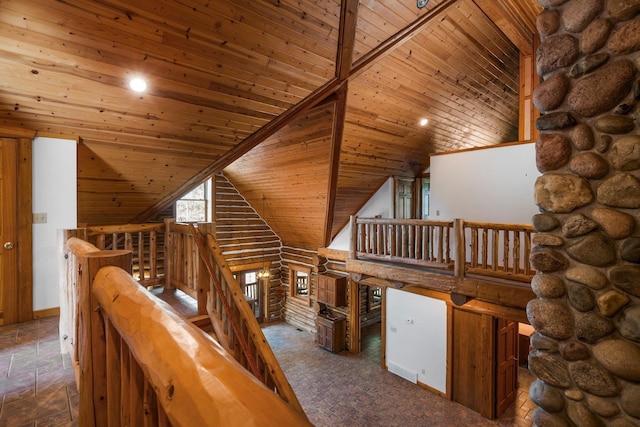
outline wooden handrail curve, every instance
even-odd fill
[[[169,306],[142,289],[126,272],[116,267],[102,267],[93,281],[93,294],[104,319],[104,341],[97,354],[101,356],[92,362],[106,364],[106,381],[96,385],[105,388],[93,394],[106,396],[108,420],[106,425],[241,426],[305,426],[311,424],[284,401],[254,378],[203,332],[184,320]]]
[[[194,238],[198,242],[199,252],[211,277],[211,289],[208,306],[211,310],[210,316],[216,330],[215,324],[219,324],[219,330],[228,325],[233,325],[226,329],[230,336],[225,340],[230,353],[244,366],[253,371],[257,369],[256,377],[260,379],[267,387],[273,390],[299,413],[306,418],[304,411],[293,389],[289,383],[263,333],[239,285],[227,263],[217,242],[211,233],[203,233],[191,225]]]

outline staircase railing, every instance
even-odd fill
[[[218,341],[236,360],[269,388],[277,393],[305,418],[304,411],[270,347],[240,286],[230,269],[212,233],[207,232],[190,225],[190,230],[197,245],[200,256],[210,276],[211,282],[211,290],[208,296],[207,307]]]

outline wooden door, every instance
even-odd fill
[[[17,144],[14,139],[0,138],[0,262],[0,324],[10,324],[18,321],[18,298],[17,294],[18,284],[18,277],[17,234],[18,229],[17,218]]]
[[[451,334],[452,344],[451,379],[452,389],[452,399],[478,412],[490,419],[495,418],[495,398],[494,387],[495,383],[494,354],[494,330],[495,318],[489,315],[453,308],[452,313],[452,329]]]
[[[408,219],[413,218],[413,187],[414,181],[403,178],[395,178],[395,185],[396,192],[395,203],[395,219]]]
[[[518,353],[518,326],[516,321],[497,318],[496,357],[496,417],[498,417],[514,402],[517,395]]]

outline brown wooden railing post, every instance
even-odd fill
[[[354,259],[356,258],[357,248],[357,237],[358,233],[357,224],[357,216],[351,215],[350,218],[351,234],[349,254],[349,258]]]
[[[454,220],[454,233],[455,249],[456,253],[454,263],[454,271],[455,277],[459,279],[463,279],[465,274],[466,254],[466,247],[464,225],[464,220],[458,218]]]
[[[73,348],[76,338],[76,330],[75,323],[77,303],[76,302],[75,283],[74,258],[73,254],[66,248],[66,243],[72,236],[86,241],[86,229],[82,228],[81,229],[65,230],[58,230],[57,235],[57,248],[59,279],[59,298],[60,304],[59,335],[61,350],[62,353],[70,353],[73,357]]]
[[[198,315],[207,315],[207,294],[210,290],[211,284],[211,279],[208,273],[207,267],[201,255],[197,259],[198,264],[197,269],[197,277],[198,281],[196,283]],[[212,223],[198,223],[198,230],[204,235],[210,234],[215,235],[215,225]]]
[[[173,259],[174,259],[173,252],[173,236],[171,230],[171,226],[175,221],[172,219],[165,219],[164,257],[164,290],[170,290],[175,289],[171,280],[172,275]]]
[[[78,327],[78,359],[80,379],[79,425],[91,427],[99,427],[107,425],[106,386],[106,350],[104,325],[98,309],[98,305],[94,300],[91,288],[92,283],[98,271],[104,266],[111,265],[118,266],[130,274],[132,269],[132,252],[125,250],[113,250],[105,251],[97,250],[82,254],[77,257]]]

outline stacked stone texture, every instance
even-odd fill
[[[542,174],[536,181],[533,197],[541,212],[531,219],[536,232],[531,261],[537,272],[531,285],[538,298],[527,304],[527,315],[536,332],[532,337],[528,366],[537,379],[530,388],[530,397],[538,405],[533,414],[534,424],[542,426],[640,426],[640,212],[640,4],[640,0],[538,0],[544,9],[536,21],[541,41],[536,57],[536,66],[541,82],[534,92],[534,103],[541,115],[536,124],[541,133],[536,142],[536,163]]]

